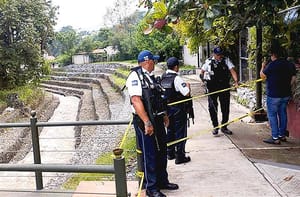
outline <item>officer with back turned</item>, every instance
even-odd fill
[[[179,70],[179,62],[176,57],[172,57],[167,60],[167,66],[168,68],[166,72],[162,75],[162,79],[161,84],[165,89],[165,94],[168,100],[167,102],[171,104],[189,98],[190,94],[190,84],[183,81],[183,79],[177,74]],[[167,142],[170,142],[182,139],[187,137],[187,119],[188,121],[187,106],[188,106],[186,102],[182,102],[177,104],[168,106],[169,125],[167,128]],[[190,157],[185,155],[185,148],[186,140],[184,140],[168,147],[167,149],[168,159],[170,160],[175,159],[175,164],[180,164],[188,162],[191,160]],[[191,100],[187,102],[192,102]]]
[[[159,56],[154,56],[148,49],[143,51],[138,54],[138,60],[139,66],[131,69],[133,70],[129,75],[126,84],[130,98],[131,104],[133,111],[133,122],[136,133],[138,144],[142,152],[142,169],[144,173],[144,178],[142,188],[146,190],[146,194],[151,197],[162,197],[167,196],[160,191],[162,189],[174,190],[178,189],[178,184],[170,183],[168,179],[167,166],[167,156],[166,135],[165,126],[168,126],[169,120],[166,111],[166,102],[164,102],[162,94],[163,89],[157,84],[152,71],[154,70],[155,61],[159,59]]]

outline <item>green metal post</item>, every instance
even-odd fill
[[[37,122],[36,113],[37,112],[33,111],[31,113],[31,120],[30,118],[31,128],[32,142],[33,150],[34,164],[41,164],[40,148],[39,143],[39,137],[38,128],[36,124]],[[42,171],[35,171],[36,187],[37,191],[38,190],[44,189],[43,188]]]
[[[115,176],[116,192],[116,196],[119,197],[126,197],[128,196],[127,189],[126,174],[125,159],[123,155],[122,157],[123,149],[118,148],[113,150],[114,156],[115,156],[114,160]]]

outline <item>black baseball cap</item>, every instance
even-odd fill
[[[175,57],[170,57],[167,61],[167,67],[171,69],[176,66],[179,66],[179,60]]]

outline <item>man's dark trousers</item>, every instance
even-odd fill
[[[222,113],[222,124],[227,123],[229,119],[230,100],[230,91],[224,91],[226,92],[222,92],[210,95],[209,97],[208,95],[208,106],[211,119],[213,126],[216,127],[219,125],[218,118],[218,113],[217,115],[218,109],[218,99],[219,99],[221,111]],[[213,91],[208,91],[211,92],[215,92]],[[226,126],[223,127],[226,128]]]
[[[170,106],[168,110],[170,124],[167,130],[167,142],[171,142],[177,140],[185,138],[187,135],[187,114],[183,109],[182,107],[174,107]],[[180,142],[170,146],[167,148],[168,154],[171,157],[175,156],[175,154],[176,154],[178,158],[186,157],[185,156],[185,148],[186,140]]]
[[[135,116],[133,121],[138,143],[142,150],[141,149],[143,157],[142,162],[142,168],[144,172],[144,179],[142,188],[150,191],[159,190],[159,185],[166,185],[168,182],[168,175],[166,170],[167,166],[167,159],[166,134],[163,122],[163,118],[162,116],[155,118],[155,129],[154,134],[150,136],[145,134],[144,128],[141,129],[138,125],[140,120],[137,116]]]

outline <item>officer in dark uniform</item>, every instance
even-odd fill
[[[167,60],[167,65],[168,69],[162,76],[161,84],[164,88],[166,93],[165,94],[169,103],[172,103],[189,98],[190,94],[190,84],[186,83],[177,73],[179,70],[179,62],[176,57],[172,57]],[[185,102],[174,105],[168,106],[169,125],[167,128],[167,142],[171,142],[177,140],[187,137],[187,124],[188,116],[186,106],[187,106]],[[184,140],[168,147],[167,152],[169,161],[175,158],[175,164],[180,164],[188,162],[191,160],[190,157],[185,155],[185,148],[186,140]]]
[[[234,66],[230,60],[230,59],[223,56],[223,50],[219,47],[215,47],[213,53],[214,51],[213,57],[207,59],[203,65],[200,72],[200,77],[206,84],[208,94],[209,93],[228,88],[230,87],[230,75],[233,77],[236,88],[238,85],[238,79],[237,74],[234,69]],[[218,99],[219,99],[222,115],[222,119],[221,124],[227,123],[229,119],[230,99],[230,91],[225,91],[208,96],[208,106],[211,119],[214,129],[212,134],[217,136],[219,128],[215,128],[219,125],[218,120]],[[223,126],[221,129],[222,132],[231,136],[232,132],[226,127],[228,126]]]
[[[174,190],[178,189],[178,184],[170,183],[168,179],[167,166],[167,156],[166,135],[165,126],[168,126],[169,120],[166,111],[166,102],[163,101],[162,90],[156,82],[152,71],[154,70],[155,61],[159,59],[159,56],[154,56],[148,49],[143,51],[138,54],[138,60],[139,66],[132,69],[132,71],[129,75],[126,84],[131,101],[134,117],[133,122],[136,133],[138,144],[142,151],[142,166],[144,174],[144,178],[142,188],[146,190],[146,194],[151,197],[162,197],[166,196],[159,190],[163,189]]]

